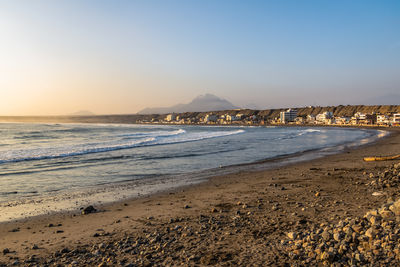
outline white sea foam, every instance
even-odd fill
[[[302,135],[311,133],[322,132],[322,130],[316,129],[308,129],[304,130],[301,130],[298,134],[298,136],[302,136]]]
[[[78,144],[55,146],[21,150],[9,150],[0,152],[0,163],[15,162],[37,160],[47,159],[68,157],[94,153],[105,152],[124,149],[128,149],[137,147],[161,145],[198,141],[206,139],[221,137],[238,134],[245,132],[244,130],[229,131],[201,132],[196,132],[188,133],[182,129],[172,131],[163,131],[144,133],[134,133],[129,136],[136,139],[119,138],[116,140],[102,142]],[[125,135],[122,137],[127,137],[130,135]]]

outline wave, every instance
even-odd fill
[[[124,149],[147,146],[164,145],[188,142],[198,141],[206,139],[221,137],[239,134],[245,132],[244,130],[207,132],[201,132],[187,133],[183,128],[175,131],[160,133],[155,132],[153,137],[148,137],[131,140],[120,140],[96,143],[76,144],[68,146],[50,147],[22,150],[12,150],[4,152],[0,152],[0,164],[5,163],[26,161],[61,158],[76,156],[94,153],[106,152]]]
[[[284,140],[298,138],[296,137],[302,136],[308,134],[318,133],[322,133],[324,131],[317,129],[305,129],[307,130],[302,130],[292,133],[288,133],[286,136],[277,138],[279,140]]]
[[[126,134],[116,135],[119,137],[129,138],[134,137],[139,137],[143,136],[152,137],[165,137],[183,134],[187,132],[186,131],[182,129],[179,129],[175,131],[162,131],[148,132],[134,133],[130,134]]]
[[[318,133],[322,132],[322,130],[316,129],[308,129],[304,130],[301,130],[300,133],[297,134],[297,136],[301,136],[305,134],[314,133]]]

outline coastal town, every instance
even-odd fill
[[[199,114],[175,113],[167,114],[163,117],[159,115],[148,120],[136,120],[137,123],[173,124],[224,125],[320,125],[343,126],[370,126],[393,127],[400,127],[400,113],[390,112],[384,114],[373,112],[370,113],[356,112],[351,116],[336,115],[331,111],[324,111],[315,115],[311,114],[299,113],[297,109],[288,108],[287,110],[281,111],[274,116],[266,115],[259,111],[252,111],[239,109],[222,112],[208,112]]]

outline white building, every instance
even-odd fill
[[[396,113],[398,114],[393,114],[392,122],[392,126],[393,125],[399,126],[400,124],[400,113]]]
[[[297,116],[297,110],[290,109],[286,110],[288,111],[280,112],[280,122],[283,123],[294,122]]]
[[[316,119],[316,116],[311,114],[309,114],[308,116],[307,114],[306,121],[309,123],[314,123]]]
[[[353,117],[359,120],[365,120],[367,119],[367,115],[363,113],[359,112],[358,112],[356,113],[355,113]]]
[[[343,117],[335,117],[335,123],[341,125],[345,125],[350,123],[351,118],[349,117],[341,116]]]
[[[390,122],[389,117],[390,116],[384,115],[379,114],[378,116],[377,114],[377,124],[380,125],[389,125]]]
[[[328,121],[329,120],[333,118],[333,113],[328,111],[325,112],[320,114],[319,113],[316,117],[316,120],[319,122],[323,123],[327,123]]]
[[[170,121],[175,121],[176,119],[176,115],[174,114],[168,114],[165,119],[165,121],[172,122]]]

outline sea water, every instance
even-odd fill
[[[15,219],[61,210],[74,210],[85,204],[101,203],[135,197],[202,181],[209,176],[234,170],[234,166],[257,162],[281,156],[295,155],[305,151],[320,151],[368,141],[377,136],[379,132],[370,130],[320,127],[261,127],[157,125],[75,124],[49,124],[3,123],[0,127],[0,221]]]

